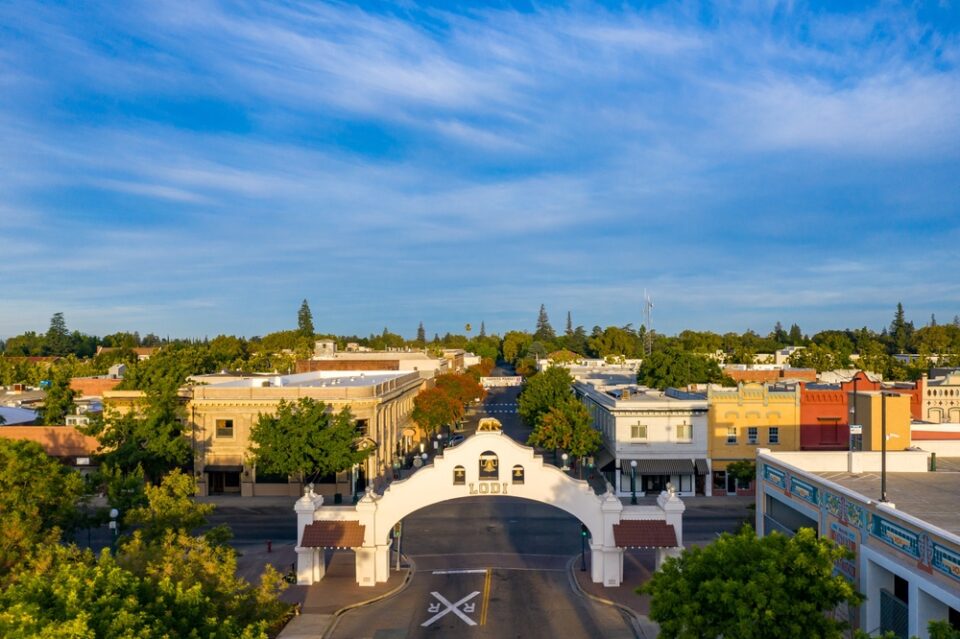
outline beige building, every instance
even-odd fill
[[[410,449],[416,428],[410,418],[414,399],[425,382],[418,371],[379,370],[375,371],[319,371],[279,376],[245,378],[226,382],[195,386],[187,409],[195,458],[195,468],[199,495],[237,493],[243,496],[300,494],[301,486],[287,478],[258,475],[248,458],[250,430],[260,415],[274,413],[281,400],[290,401],[309,398],[325,402],[333,412],[349,407],[368,445],[375,446],[375,451],[361,468],[338,475],[335,482],[318,485],[318,492],[341,493],[348,498],[359,486],[383,477],[389,471],[398,453],[405,453]]]
[[[935,423],[960,423],[960,370],[948,371],[944,376],[928,379],[922,379],[921,417],[923,421]]]

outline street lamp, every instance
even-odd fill
[[[887,440],[893,437],[899,437],[895,434],[887,435],[886,428],[886,398],[891,395],[898,395],[895,393],[885,391],[881,393],[881,487],[881,502],[887,502],[886,487],[886,462]]]
[[[636,481],[637,461],[632,459],[630,463],[631,469],[631,505],[637,505],[636,490]]]
[[[567,467],[568,454],[564,452],[561,456],[561,457],[563,464],[561,470],[566,471],[570,470],[569,469],[568,465]]]
[[[112,544],[115,550],[116,546],[118,532],[118,522],[117,520],[120,514],[118,509],[113,508],[109,511],[109,515],[111,520],[109,523],[109,527],[113,532],[113,544]]]
[[[855,444],[856,440],[856,436],[853,431],[853,426],[855,425],[859,426],[859,422],[857,419],[857,404],[858,376],[856,375],[852,378],[853,386],[853,405],[849,411],[853,416],[852,422],[850,422],[849,435],[849,448],[850,452],[855,452],[863,447]]]

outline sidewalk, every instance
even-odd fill
[[[634,618],[634,629],[642,639],[656,639],[659,633],[659,627],[648,618],[650,602],[650,595],[639,595],[635,591],[638,586],[648,581],[654,571],[655,561],[655,550],[626,550],[623,556],[623,581],[620,587],[606,587],[600,583],[594,583],[591,579],[591,565],[589,552],[586,557],[586,571],[581,571],[581,560],[578,555],[570,566],[572,582],[582,594],[597,601],[616,606]]]
[[[399,572],[391,569],[389,581],[371,587],[360,587],[355,581],[355,559],[353,551],[327,551],[327,572],[320,582],[311,586],[295,586],[304,592],[299,616],[294,616],[279,634],[277,639],[317,639],[323,636],[333,628],[339,615],[348,609],[386,597],[407,584],[411,570],[403,563]]]

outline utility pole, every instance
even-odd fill
[[[644,336],[644,354],[649,356],[652,352],[652,320],[651,318],[653,306],[652,300],[649,295],[646,289],[644,289],[644,325],[645,329]]]

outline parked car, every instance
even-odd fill
[[[464,435],[459,434],[455,434],[449,437],[447,447],[453,447],[463,442],[465,439]]]

